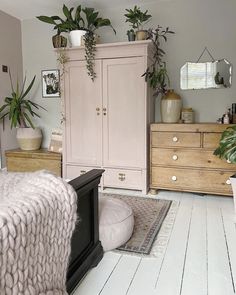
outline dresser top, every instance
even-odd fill
[[[173,132],[223,132],[227,127],[231,127],[236,125],[234,124],[228,124],[208,123],[202,123],[188,124],[184,123],[180,124],[157,123],[153,123],[152,125],[151,123],[151,131]]]
[[[41,149],[32,151],[28,151],[19,149],[12,149],[14,150],[9,150],[5,151],[5,153],[6,157],[10,157],[25,158],[32,158],[37,159],[35,158],[42,159],[53,159],[60,160],[61,158],[61,154],[48,151],[47,149]]]

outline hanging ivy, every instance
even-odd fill
[[[85,34],[84,38],[85,46],[85,54],[87,73],[91,78],[93,82],[96,77],[95,68],[95,61],[96,43],[96,38],[94,33],[90,31],[89,31]]]

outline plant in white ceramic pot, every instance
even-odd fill
[[[26,76],[24,79],[23,84],[21,90],[18,81],[14,90],[11,74],[9,73],[10,77],[11,87],[12,92],[10,96],[5,97],[4,103],[0,108],[0,120],[2,119],[4,120],[7,116],[11,124],[11,128],[17,128],[17,139],[21,149],[26,150],[36,150],[40,148],[42,137],[41,129],[35,127],[32,121],[33,116],[40,117],[37,112],[40,108],[45,110],[46,109],[34,102],[26,98],[32,88],[35,81],[36,75],[32,80],[28,86],[25,91]]]

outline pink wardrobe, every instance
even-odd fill
[[[97,45],[95,68],[97,76],[93,82],[87,74],[86,63],[84,59],[84,47],[79,47],[66,50],[65,52],[69,60],[65,65],[62,94],[64,99],[63,105],[65,118],[64,127],[63,154],[63,177],[72,179],[94,168],[101,168],[105,169],[101,183],[101,188],[119,188],[140,190],[144,193],[148,191],[149,183],[149,125],[153,121],[154,107],[152,95],[147,84],[142,76],[148,66],[152,45],[151,41],[141,41],[137,42],[127,42]]]

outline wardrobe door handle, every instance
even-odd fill
[[[125,173],[119,173],[118,176],[119,174],[118,178],[120,181],[124,181],[125,179]]]

